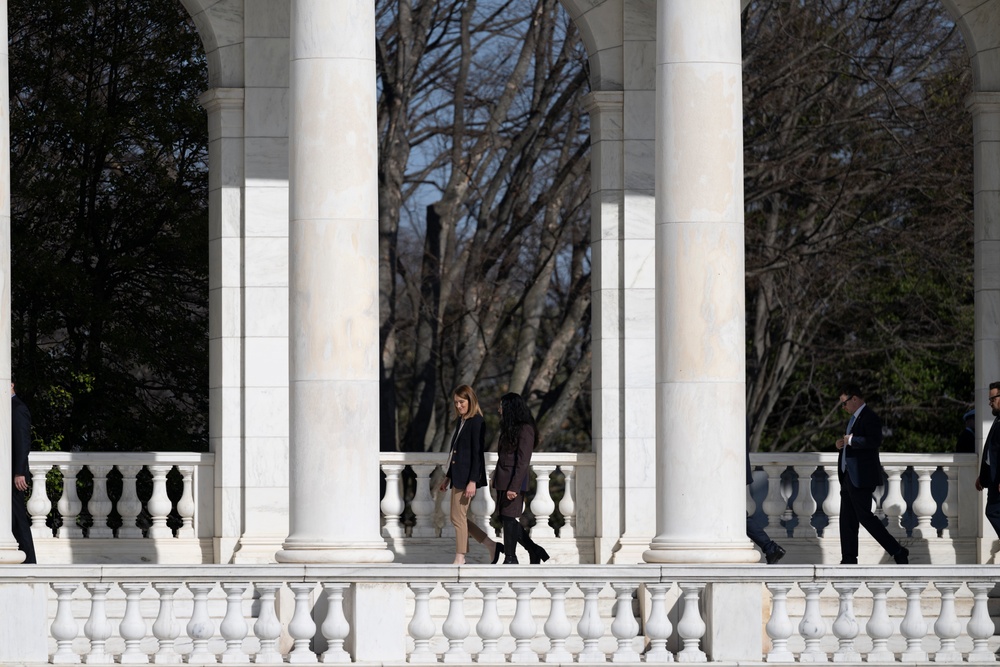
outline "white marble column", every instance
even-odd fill
[[[759,558],[745,534],[745,345],[741,38],[739,0],[675,0],[657,5],[656,212],[656,266],[657,534],[642,557],[649,562],[756,562]]]
[[[988,402],[988,387],[991,382],[1000,380],[1000,214],[1000,116],[1000,92],[977,92],[969,96],[967,103],[973,117],[974,147],[974,276],[975,328],[974,335],[977,451],[982,453],[982,445],[992,421],[992,414]],[[986,493],[981,493],[978,514],[980,530],[979,563],[988,562],[996,536],[984,515]]]
[[[290,54],[289,342],[290,434],[289,457],[290,534],[276,557],[279,562],[389,562],[393,558],[380,534],[378,434],[379,429],[376,85],[374,4],[366,0],[292,0]]]
[[[7,21],[7,0],[0,0],[0,78],[0,387],[8,387],[11,376],[11,296],[10,281],[11,273],[10,250],[10,178],[9,93]],[[11,530],[12,473],[11,462],[11,401],[6,399],[0,401],[0,555],[0,563],[19,563],[24,561],[24,553],[19,551]],[[6,396],[6,392],[0,392],[0,396]]]

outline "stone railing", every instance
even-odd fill
[[[976,563],[976,542],[980,512],[975,482],[979,462],[975,454],[915,454],[881,453],[885,482],[874,492],[873,503],[874,512],[886,521],[889,531],[905,544],[916,545],[921,562],[948,563]],[[755,514],[772,538],[795,548],[792,562],[839,562],[839,484],[836,453],[804,453],[786,454],[756,453],[750,456],[754,469],[754,482],[748,495],[748,511]],[[862,561],[877,562],[882,553],[877,544],[867,544],[871,554],[862,554]]]
[[[72,664],[79,662],[135,664],[187,662],[191,664],[357,662],[385,664],[424,663],[611,662],[631,664],[673,662],[882,662],[927,663],[996,662],[991,642],[995,629],[986,600],[1000,573],[998,566],[833,567],[829,566],[441,566],[272,566],[93,566],[21,568],[0,567],[0,601],[18,611],[18,629],[0,645],[0,662]]]
[[[40,562],[128,562],[144,560],[155,562],[211,562],[214,521],[212,506],[214,479],[214,456],[210,454],[161,452],[125,453],[35,452],[29,454],[32,490],[27,503],[36,548]]]

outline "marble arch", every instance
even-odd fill
[[[379,534],[377,418],[362,406],[378,404],[375,130],[374,8],[371,0],[181,0],[199,28],[209,62],[208,90],[201,97],[210,128],[210,438],[215,455],[215,562],[287,562],[384,562],[392,558]],[[593,91],[587,99],[593,130],[594,449],[598,456],[597,562],[756,561],[743,529],[743,410],[716,411],[711,406],[744,404],[743,254],[740,0],[562,0],[583,35],[590,55]],[[976,91],[968,101],[975,128],[976,404],[986,416],[986,387],[1000,369],[1000,31],[1000,0],[949,0],[943,3],[964,32],[972,61]],[[0,61],[0,377],[10,377],[8,57],[4,40]],[[16,546],[8,529],[0,530],[0,560],[15,561]],[[358,284],[357,294],[336,294],[331,284]],[[0,493],[0,517],[10,517],[9,496]],[[710,527],[696,524],[707,513],[724,518]],[[0,452],[0,476],[9,479],[9,458]],[[711,488],[692,484],[709,476],[718,482]],[[0,421],[9,420],[9,406],[0,400]],[[0,429],[1,447],[9,447],[9,430]],[[691,415],[686,421],[665,419],[671,413]],[[6,32],[6,0],[0,2]]]

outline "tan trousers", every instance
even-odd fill
[[[469,537],[470,533],[475,540],[481,544],[488,538],[485,532],[477,525],[468,519],[468,510],[471,499],[464,498],[464,488],[451,488],[450,518],[456,532],[456,554],[464,554],[468,553]]]

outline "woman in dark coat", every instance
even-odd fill
[[[469,504],[476,494],[478,487],[486,486],[485,453],[485,425],[478,399],[473,389],[467,385],[461,385],[454,390],[453,399],[457,421],[451,441],[451,456],[445,479],[441,487],[442,492],[450,485],[450,518],[456,532],[456,554],[453,564],[464,565],[468,547],[470,534],[489,551],[493,563],[497,562],[504,547],[489,538],[483,530],[468,518]]]
[[[533,542],[523,529],[519,520],[524,508],[524,495],[528,487],[528,473],[532,453],[538,442],[538,434],[534,419],[521,396],[515,393],[508,393],[501,397],[500,410],[501,421],[497,463],[492,483],[496,491],[500,517],[503,525],[505,564],[517,564],[516,544],[520,543],[528,552],[531,564],[536,564],[548,560],[549,556],[545,549]]]

